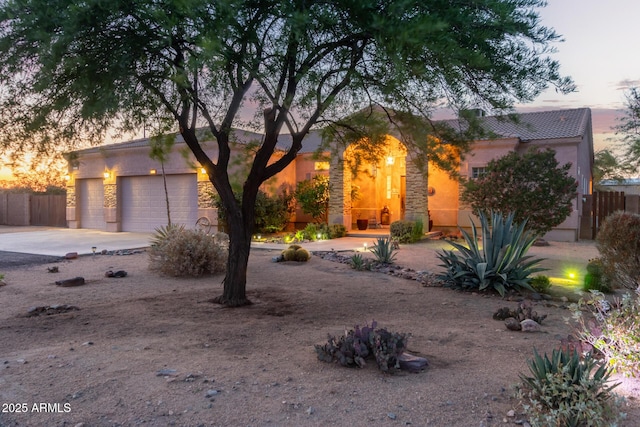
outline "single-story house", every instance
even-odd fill
[[[122,231],[151,231],[167,222],[167,211],[162,173],[164,167],[172,222],[194,227],[197,219],[204,216],[217,224],[217,211],[212,203],[213,187],[179,136],[163,164],[150,158],[150,140],[144,139],[79,150],[70,155],[67,191],[67,220],[69,228],[89,228],[115,232]],[[297,158],[271,182],[264,185],[269,192],[284,184],[294,188],[296,183],[319,174],[329,175],[331,187],[329,214],[329,223],[340,223],[352,230],[358,218],[370,220],[370,226],[384,226],[398,219],[421,219],[425,225],[431,218],[434,229],[454,231],[457,226],[470,227],[471,212],[459,203],[460,185],[445,173],[430,166],[426,175],[417,166],[412,154],[397,136],[389,135],[387,139],[386,155],[376,163],[366,166],[367,173],[353,177],[344,159],[349,153],[349,148],[329,156],[329,162],[314,156],[321,142],[320,132],[314,131],[307,136]],[[571,216],[546,236],[548,240],[569,241],[579,240],[583,198],[592,192],[593,139],[590,109],[582,108],[519,114],[519,122],[489,116],[479,118],[492,135],[491,139],[473,141],[471,153],[461,162],[459,174],[470,178],[480,174],[489,161],[513,151],[523,152],[533,146],[554,149],[559,164],[572,163],[570,173],[580,183]],[[236,159],[242,159],[242,144],[260,140],[261,134],[239,130],[234,133]],[[312,219],[297,209],[292,219],[294,223],[306,223]],[[203,145],[212,158],[216,157],[216,143],[208,142]],[[279,146],[285,150],[290,140],[289,135],[281,135]],[[351,199],[355,188],[359,197]],[[242,169],[241,161],[236,168]]]

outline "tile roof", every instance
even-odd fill
[[[589,108],[581,108],[577,109],[556,110],[516,114],[518,120],[514,121],[505,116],[492,116],[482,117],[481,121],[487,130],[505,138],[518,138],[524,141],[581,137],[590,131],[588,124],[590,119],[591,113]],[[455,127],[462,123],[457,119],[443,121]]]
[[[586,108],[545,111],[516,114],[519,121],[515,122],[505,116],[490,116],[482,117],[481,120],[487,130],[505,138],[518,138],[523,141],[580,137],[591,131],[588,127],[591,114],[590,109]],[[105,145],[79,150],[77,151],[84,154],[149,146],[149,137],[135,140]],[[305,137],[302,149],[298,153],[312,153],[320,146],[321,140],[320,131],[313,130]],[[235,130],[233,139],[237,142],[244,143],[261,140],[263,135],[255,132],[242,130]],[[286,151],[291,145],[291,134],[281,134],[276,148]],[[465,125],[459,119],[442,120],[454,128]],[[176,143],[184,142],[181,136],[177,134]]]

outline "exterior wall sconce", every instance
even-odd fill
[[[71,176],[68,174],[67,173],[64,177],[65,182],[66,181],[70,181],[71,180]]]
[[[157,170],[155,169],[150,169],[149,174],[151,175],[155,175],[157,174]]]
[[[386,159],[386,164],[389,165],[393,165],[395,162],[395,158],[392,156],[388,156]]]
[[[105,171],[103,174],[104,179],[109,179],[110,177],[110,173],[109,171]]]
[[[203,167],[200,168],[200,173],[204,175],[208,174],[207,173],[205,168]]]

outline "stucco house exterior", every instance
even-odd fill
[[[208,217],[213,224],[217,224],[217,212],[212,202],[213,187],[179,137],[163,165],[149,157],[150,148],[148,138],[81,150],[70,156],[67,186],[67,223],[70,228],[90,228],[114,232],[123,231],[151,231],[167,222],[167,217],[162,166],[166,177],[172,222],[193,227],[199,217]],[[429,165],[427,174],[417,166],[416,155],[406,148],[398,136],[388,135],[386,154],[377,163],[364,166],[368,173],[352,176],[344,159],[349,153],[349,148],[333,154],[323,153],[329,160],[320,159],[315,155],[321,143],[320,133],[315,131],[308,135],[295,161],[263,187],[267,191],[275,191],[283,184],[295,189],[296,183],[319,174],[329,175],[331,185],[329,223],[341,223],[351,230],[359,217],[370,220],[370,226],[384,227],[393,221],[401,219],[421,219],[425,225],[431,218],[434,229],[454,231],[458,225],[469,227],[471,212],[459,203],[460,186],[446,174]],[[559,164],[572,163],[570,174],[580,183],[572,215],[545,237],[550,240],[574,241],[579,238],[583,196],[591,194],[592,180],[593,146],[590,109],[583,108],[521,114],[518,123],[493,117],[481,117],[483,123],[492,133],[492,139],[473,141],[472,151],[460,164],[460,175],[471,177],[481,172],[490,160],[504,155],[511,151],[523,152],[532,146],[554,149]],[[261,134],[239,130],[234,133],[234,152],[239,159],[247,142],[260,141]],[[312,220],[298,209],[291,219],[292,223],[301,224]],[[216,143],[204,143],[208,155],[216,159]],[[288,135],[281,135],[279,147],[285,150],[290,140]],[[359,197],[352,200],[355,188]],[[456,127],[456,120],[448,124]]]

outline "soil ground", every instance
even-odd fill
[[[307,263],[272,263],[276,250],[252,250],[248,274],[248,294],[254,305],[231,310],[208,302],[222,291],[222,275],[195,279],[164,277],[148,270],[148,255],[143,250],[130,255],[99,255],[52,263],[1,267],[7,285],[0,287],[0,426],[371,426],[506,426],[522,424],[523,416],[513,388],[520,373],[528,373],[526,362],[536,348],[540,353],[552,351],[572,330],[562,300],[532,302],[539,314],[548,314],[539,333],[512,332],[491,316],[500,307],[517,305],[517,296],[510,299],[421,286],[418,282],[379,273],[355,271],[348,266],[315,256]],[[335,335],[373,320],[390,331],[410,333],[409,352],[427,358],[431,365],[421,373],[382,374],[372,361],[363,369],[351,369],[318,361],[313,346],[326,342],[327,334]],[[553,244],[549,247],[531,248],[534,255],[545,257],[553,275],[560,275],[564,265],[583,265],[597,253],[592,244]],[[419,270],[440,271],[435,253],[444,244],[430,241],[401,247],[396,263]],[[627,397],[625,426],[638,426],[640,415],[640,382],[625,380],[618,392]],[[60,306],[57,314],[28,316],[30,307]],[[76,287],[56,287],[55,281],[83,276],[87,284]],[[104,277],[108,270],[128,272],[125,278]],[[66,305],[79,308],[63,312]],[[57,265],[59,273],[47,271]]]

